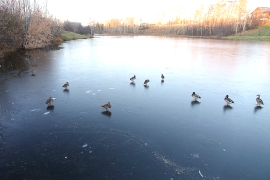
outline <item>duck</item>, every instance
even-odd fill
[[[35,70],[32,70],[31,72],[31,76],[35,76]]]
[[[134,76],[130,78],[130,79],[133,83],[136,78],[135,74]]]
[[[197,101],[197,99],[201,99],[201,98],[198,94],[197,95],[194,91],[191,96],[194,98],[194,101]]]
[[[69,83],[67,82],[61,87],[64,87],[66,90],[69,85]]]
[[[231,100],[227,94],[224,99],[227,104],[228,105],[232,103],[234,103],[234,101],[232,99]]]
[[[162,73],[161,75],[161,79],[164,80],[165,77]]]
[[[261,98],[260,100],[260,95],[258,94],[256,99],[257,105],[257,106],[264,105],[263,101],[262,100]]]
[[[45,103],[49,106],[52,106],[52,102],[54,101],[54,98],[50,97],[49,98]]]
[[[144,85],[147,86],[150,81],[151,80],[147,79],[144,81]]]
[[[109,101],[107,104],[101,105],[101,107],[105,109],[107,112],[110,107],[111,109],[111,105]]]

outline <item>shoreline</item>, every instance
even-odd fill
[[[221,37],[209,36],[188,36],[184,35],[168,34],[149,34],[143,33],[135,34],[129,33],[123,34],[109,33],[106,33],[102,34],[96,34],[99,36],[143,36],[156,37],[160,36],[161,37],[168,37],[181,38],[185,38],[202,39],[212,39],[221,40],[225,40],[248,41],[270,41],[270,36],[233,36],[225,36]]]
[[[92,36],[88,38],[91,39],[96,37],[94,36],[139,36],[162,37],[166,37],[183,38],[208,39],[227,40],[231,40],[242,41],[240,40],[247,41],[270,41],[270,36],[247,36],[243,35],[227,36],[220,37],[212,36],[189,36],[185,35],[169,34],[163,34],[159,32],[152,33],[142,32],[141,32],[136,34],[132,33],[118,34],[120,33],[111,33],[95,34]],[[0,63],[4,58],[5,54],[16,51],[21,49],[2,49],[4,50],[0,50]],[[80,39],[87,39],[84,37],[77,36],[67,40],[63,40],[61,44],[66,41],[70,41]],[[29,49],[31,50],[40,49],[44,49],[42,48],[37,48],[33,49]],[[48,47],[43,47],[46,48]]]

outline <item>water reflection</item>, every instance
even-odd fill
[[[223,108],[224,112],[228,110],[232,110],[234,108],[232,106],[228,105],[224,105]]]
[[[39,57],[35,58],[35,55],[40,54],[38,53],[45,54],[44,52],[48,52],[54,50],[60,50],[64,48],[55,46],[50,46],[45,48],[37,50],[20,50],[7,54],[3,57],[0,58],[0,73],[4,73],[13,71],[17,71],[17,75],[20,76],[21,73],[30,69],[32,69],[31,74],[31,76],[35,76],[35,69],[38,65],[39,59]]]
[[[148,85],[144,85],[145,89],[148,89],[150,87]]]
[[[191,102],[191,106],[198,105],[202,102],[196,101],[198,100],[194,100],[192,101]]]
[[[69,93],[69,89],[64,89],[63,92],[68,93]]]
[[[48,110],[52,110],[50,111],[54,110],[54,105],[50,105],[52,106],[48,106],[47,109]]]
[[[164,82],[164,80],[161,80],[161,84],[165,83]]]
[[[7,55],[2,58],[4,59],[0,59],[0,64],[1,66],[0,71],[1,73],[8,72],[16,70],[19,70],[18,74],[19,76],[21,72],[25,70],[28,70],[30,65],[30,60],[29,62],[30,56],[25,55],[25,51],[15,51],[17,52],[10,53]]]
[[[254,109],[254,113],[255,113],[263,108],[264,107],[259,106],[255,106]]]
[[[104,115],[110,117],[112,114],[110,111],[104,111],[100,113]]]
[[[135,87],[135,82],[130,82],[130,85]]]

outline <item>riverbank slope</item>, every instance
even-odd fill
[[[263,26],[256,29],[252,29],[244,32],[242,33],[238,33],[237,35],[224,37],[224,39],[233,40],[253,40],[266,41],[270,41],[270,24]]]
[[[82,39],[92,38],[94,36],[88,35],[83,35],[72,32],[67,31],[63,31],[61,34],[61,37],[63,41],[67,41],[71,40]]]

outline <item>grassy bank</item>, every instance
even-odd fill
[[[235,40],[253,40],[266,41],[270,41],[270,26],[268,23],[268,25],[260,27],[261,28],[249,30],[242,33],[236,34],[238,35],[225,37],[222,39]]]
[[[66,41],[78,39],[86,39],[90,37],[86,35],[84,35],[79,34],[72,32],[64,31],[61,35],[64,42],[65,41]]]

